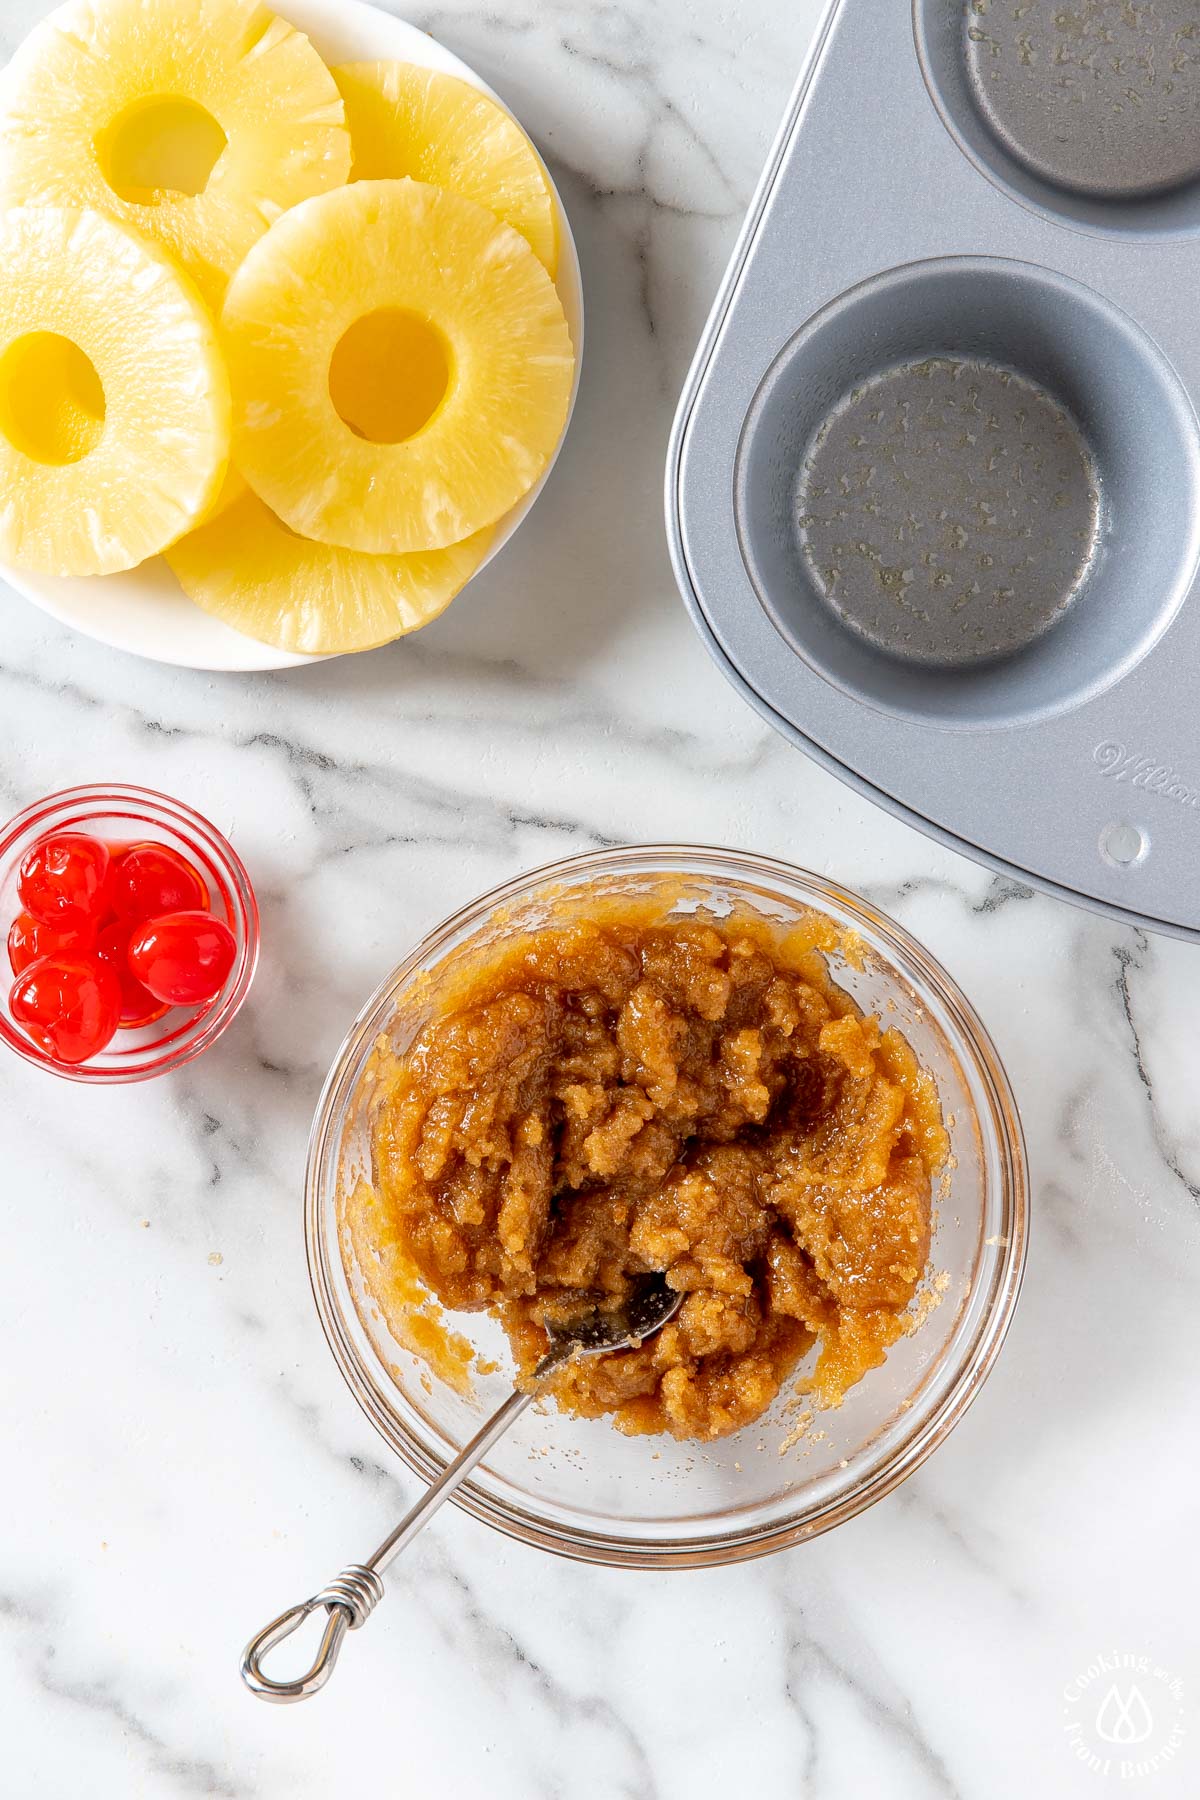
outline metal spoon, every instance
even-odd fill
[[[668,1288],[661,1274],[648,1277],[620,1310],[601,1310],[599,1306],[569,1323],[550,1328],[551,1348],[533,1370],[533,1388],[515,1390],[364,1564],[350,1565],[314,1597],[285,1611],[250,1640],[241,1660],[241,1677],[251,1692],[263,1700],[284,1704],[308,1698],[323,1687],[331,1675],[346,1632],[361,1627],[384,1594],[382,1574],[536,1396],[537,1387],[575,1356],[602,1354],[638,1345],[663,1327],[678,1309],[684,1295]],[[301,1626],[311,1613],[323,1605],[329,1614],[315,1659],[307,1673],[290,1681],[276,1681],[264,1673],[262,1659]]]

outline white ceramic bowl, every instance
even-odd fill
[[[49,577],[0,567],[0,574],[17,591],[52,616],[100,642],[165,664],[225,671],[252,671],[293,667],[322,659],[282,651],[238,633],[190,602],[160,556],[131,571],[102,577]],[[309,36],[328,64],[362,60],[397,59],[447,71],[500,100],[473,70],[422,30],[360,0],[283,0],[278,12]],[[576,365],[571,411],[577,395],[583,342],[583,295],[577,252],[560,195],[553,188],[560,226],[560,258],[556,282],[574,345]],[[512,536],[534,503],[553,463],[554,457],[538,484],[500,523],[484,566]]]

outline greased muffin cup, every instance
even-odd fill
[[[676,911],[748,909],[784,926],[815,910],[833,920],[847,949],[829,959],[833,976],[862,1006],[902,1032],[938,1085],[952,1156],[935,1208],[929,1274],[918,1300],[919,1322],[847,1396],[840,1408],[811,1416],[803,1396],[786,1389],[764,1417],[733,1437],[699,1445],[661,1437],[624,1438],[607,1423],[533,1407],[455,1497],[468,1511],[515,1537],[579,1559],[630,1567],[722,1564],[780,1548],[838,1524],[896,1486],[942,1440],[973,1398],[999,1351],[1017,1297],[1026,1245],[1026,1179],[1023,1140],[1011,1090],[986,1031],[954,983],[919,944],[872,906],[835,883],[768,859],[717,848],[652,846],[591,853],[542,868],[489,892],[438,926],[388,977],[360,1014],[332,1068],[315,1117],[308,1162],[305,1219],[310,1273],[318,1311],[336,1360],[361,1407],[392,1448],[424,1479],[433,1479],[509,1390],[513,1371],[501,1327],[484,1315],[447,1314],[444,1325],[476,1358],[435,1349],[436,1374],[420,1353],[394,1337],[370,1290],[372,1247],[353,1228],[357,1185],[371,1179],[371,1127],[383,1058],[405,1047],[438,1003],[439,986],[476,950],[555,917],[586,914],[595,895],[642,895],[670,882]]]

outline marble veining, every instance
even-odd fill
[[[156,668],[74,637],[5,591],[0,659],[0,803],[7,811],[79,779],[141,780],[192,801],[230,833],[253,871],[264,911],[262,970],[245,1013],[218,1049],[171,1080],[106,1094],[72,1089],[4,1057],[2,1360],[8,1455],[0,1568],[4,1800],[344,1800],[363,1793],[503,1800],[713,1800],[729,1791],[805,1800],[1097,1800],[1128,1788],[1164,1800],[1200,1793],[1200,1559],[1195,1555],[1196,1398],[1200,1359],[1200,963],[1194,950],[1069,909],[930,843],[809,764],[742,705],[707,660],[673,591],[661,520],[661,473],[675,396],[821,4],[717,0],[445,0],[414,15],[505,92],[539,140],[563,188],[583,256],[590,338],[576,425],[542,503],[513,544],[417,642],[280,676],[227,677]],[[551,857],[590,846],[666,838],[744,845],[838,875],[913,929],[962,983],[995,1035],[1023,1108],[1035,1185],[1030,1270],[1007,1348],[981,1397],[947,1443],[899,1492],[830,1535],[758,1565],[686,1575],[616,1573],[564,1563],[504,1540],[449,1508],[395,1569],[387,1599],[319,1701],[275,1712],[242,1695],[235,1663],[249,1632],[377,1542],[417,1490],[359,1414],[327,1354],[307,1288],[299,1207],[307,1124],[329,1060],[362,999],[424,929],[485,886]],[[1084,1768],[1070,1750],[1066,1689],[1099,1653],[1144,1653],[1180,1678],[1185,1739],[1173,1766],[1136,1782]],[[0,0],[0,51],[23,35],[32,9]]]

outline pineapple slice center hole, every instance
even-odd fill
[[[72,340],[50,330],[24,334],[11,342],[0,357],[0,429],[15,449],[35,461],[55,466],[77,462],[95,448],[103,434],[106,407],[103,386],[95,367],[84,351]]]
[[[424,317],[402,308],[380,308],[359,318],[344,333],[334,349],[329,368],[329,393],[338,415],[358,437],[380,444],[398,443],[410,438],[426,427],[446,399],[452,380],[452,351],[441,331]]]
[[[202,106],[186,98],[156,96],[136,102],[114,120],[97,146],[103,175],[115,193],[128,202],[151,205],[182,196],[191,197],[204,193],[215,166],[227,144],[227,136],[218,121]]]

